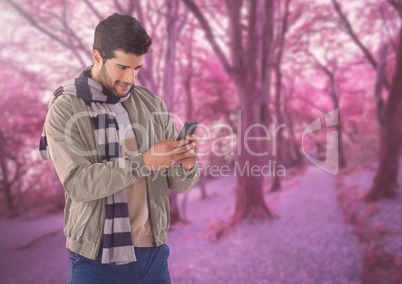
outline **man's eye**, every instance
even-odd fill
[[[123,70],[127,69],[126,68],[125,66],[118,66],[118,69]]]

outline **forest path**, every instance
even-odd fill
[[[169,236],[168,244],[171,248],[169,263],[173,284],[221,283],[226,284],[260,283],[281,284],[294,283],[301,284],[320,283],[349,284],[360,283],[361,265],[361,248],[356,238],[351,234],[348,226],[344,223],[336,200],[335,177],[314,167],[308,167],[302,175],[284,182],[284,190],[274,194],[268,194],[266,200],[273,212],[279,216],[278,220],[251,224],[245,222],[227,237],[216,242],[207,241],[211,231],[210,227],[216,225],[218,220],[228,220],[232,214],[234,207],[233,189],[235,185],[235,177],[223,177],[207,183],[209,198],[200,201],[198,189],[190,191],[187,196],[187,216],[190,221],[188,225],[180,224],[173,226]],[[64,236],[62,231],[63,215],[59,214],[31,220],[24,219],[0,220],[0,282],[6,284],[47,284],[66,283],[67,261]],[[186,194],[180,194],[180,199],[184,198]]]
[[[341,211],[338,207],[335,184],[335,177],[315,167],[308,167],[302,175],[292,180],[284,182],[284,190],[267,196],[266,200],[273,212],[279,216],[278,220],[254,224],[244,223],[228,237],[213,243],[207,242],[205,229],[209,222],[216,222],[217,218],[231,216],[234,205],[234,197],[230,190],[235,186],[235,178],[222,178],[209,184],[209,192],[213,196],[206,200],[192,200],[188,208],[188,216],[192,223],[188,226],[176,225],[170,235],[171,256],[169,264],[171,268],[173,283],[276,283],[280,284],[293,283],[332,283],[343,284],[360,283],[362,256],[362,249],[358,241],[343,220]]]

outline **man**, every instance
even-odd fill
[[[178,193],[187,190],[197,182],[199,174],[196,158],[196,136],[187,136],[185,140],[175,141],[177,132],[164,102],[148,90],[135,84],[140,69],[152,41],[139,22],[131,16],[114,14],[99,23],[95,30],[93,50],[93,65],[84,70],[74,81],[56,90],[48,110],[40,147],[41,156],[45,159],[51,159],[65,190],[65,219],[64,230],[68,252],[68,283],[171,283],[167,263],[169,249],[166,244],[169,219],[168,188]]]

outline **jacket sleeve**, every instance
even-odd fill
[[[75,113],[71,97],[65,95],[59,97],[48,110],[45,123],[45,129],[50,157],[66,193],[73,200],[77,202],[81,202],[100,199],[113,194],[135,182],[148,174],[144,165],[141,154],[130,157],[119,158],[114,161],[104,163],[100,162],[96,144],[89,117],[87,112],[83,112]],[[90,126],[85,127],[81,125]]]
[[[198,182],[200,175],[199,167],[197,161],[195,165],[192,169],[188,170],[183,169],[180,164],[176,164],[170,168],[167,176],[168,180],[168,185],[171,190],[177,192],[183,192],[191,188]],[[166,136],[165,139],[170,139],[175,140],[178,132],[174,124],[168,109],[163,101],[161,101],[161,109],[164,111],[162,112],[167,114],[164,122],[165,124],[165,132]]]

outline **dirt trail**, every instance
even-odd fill
[[[173,283],[276,283],[280,284],[293,283],[313,284],[322,283],[335,283],[339,284],[360,283],[362,250],[359,243],[343,220],[336,198],[335,177],[314,167],[309,167],[298,182],[290,181],[284,185],[289,188],[274,195],[267,195],[267,201],[274,212],[280,216],[279,220],[257,224],[244,224],[227,238],[211,244],[205,240],[205,227],[213,220],[222,216],[229,216],[233,205],[233,198],[230,194],[235,179],[217,180],[211,190],[215,194],[210,201],[194,201],[188,207],[188,217],[193,220],[191,226],[176,226],[170,236],[171,254],[170,265],[173,275]]]
[[[336,199],[335,177],[311,166],[298,181],[292,180],[283,184],[287,188],[279,193],[267,195],[267,201],[274,212],[281,218],[275,221],[252,224],[244,223],[228,237],[213,244],[207,240],[208,228],[219,219],[227,219],[231,215],[234,204],[233,188],[235,184],[234,177],[220,178],[208,184],[209,199],[199,200],[199,192],[196,188],[188,194],[187,215],[191,223],[187,225],[174,225],[169,235],[169,245],[172,251],[169,264],[173,283],[206,283],[262,283],[279,284],[293,283],[314,284],[328,283],[345,284],[360,283],[361,265],[361,248],[356,238],[350,233],[349,228],[343,221]],[[30,283],[51,284],[66,283],[67,263],[64,236],[62,230],[63,214],[55,215],[33,220],[0,220],[0,274],[1,284],[23,284]]]

